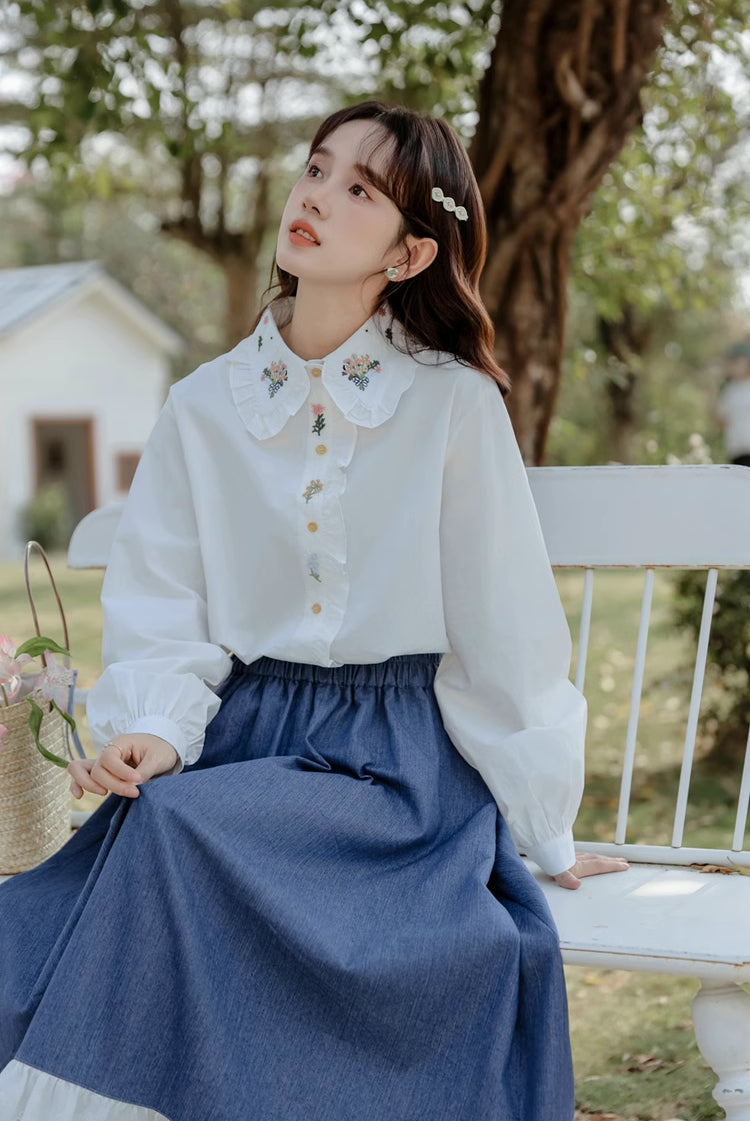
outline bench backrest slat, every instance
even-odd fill
[[[708,571],[696,656],[681,769],[672,840],[673,846],[678,847],[682,844],[684,831],[690,780],[692,768],[708,651],[708,647],[718,575],[716,568]]]

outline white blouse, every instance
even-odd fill
[[[498,387],[489,377],[437,353],[404,354],[401,328],[388,314],[376,314],[334,352],[318,361],[303,361],[288,349],[277,330],[291,314],[290,302],[277,302],[250,337],[174,386],[144,450],[114,543],[103,586],[105,670],[88,697],[88,718],[95,744],[102,744],[118,733],[148,732],[173,743],[184,766],[199,759],[207,725],[221,705],[214,691],[230,671],[230,651],[247,664],[262,656],[327,666],[378,662],[399,654],[442,652],[433,687],[446,730],[455,747],[483,776],[521,849],[553,876],[575,863],[571,828],[582,793],[586,702],[568,679],[571,643],[518,446]]]

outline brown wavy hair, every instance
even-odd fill
[[[510,388],[510,380],[494,359],[494,328],[479,295],[478,282],[485,261],[487,241],[485,215],[477,183],[464,146],[452,128],[442,120],[371,100],[337,111],[323,121],[310,144],[310,159],[336,128],[351,121],[369,120],[386,130],[381,146],[386,162],[381,174],[368,170],[375,187],[392,200],[403,216],[397,242],[401,243],[408,234],[436,239],[439,253],[429,267],[410,279],[386,283],[378,306],[387,303],[413,343],[412,355],[424,349],[441,351],[492,377],[504,395]],[[275,277],[268,292],[279,287],[273,298],[296,295],[297,279],[274,263]],[[432,188],[437,186],[468,211],[468,220],[461,221],[432,198]]]

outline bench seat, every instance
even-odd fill
[[[632,864],[627,872],[586,878],[577,891],[562,890],[530,862],[526,862],[543,889],[559,930],[564,962],[571,965],[664,973],[738,982],[750,982],[750,877],[735,873],[726,874],[658,864]]]

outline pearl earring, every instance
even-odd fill
[[[385,270],[387,278],[390,280],[395,280],[398,275],[398,268],[391,266]]]

